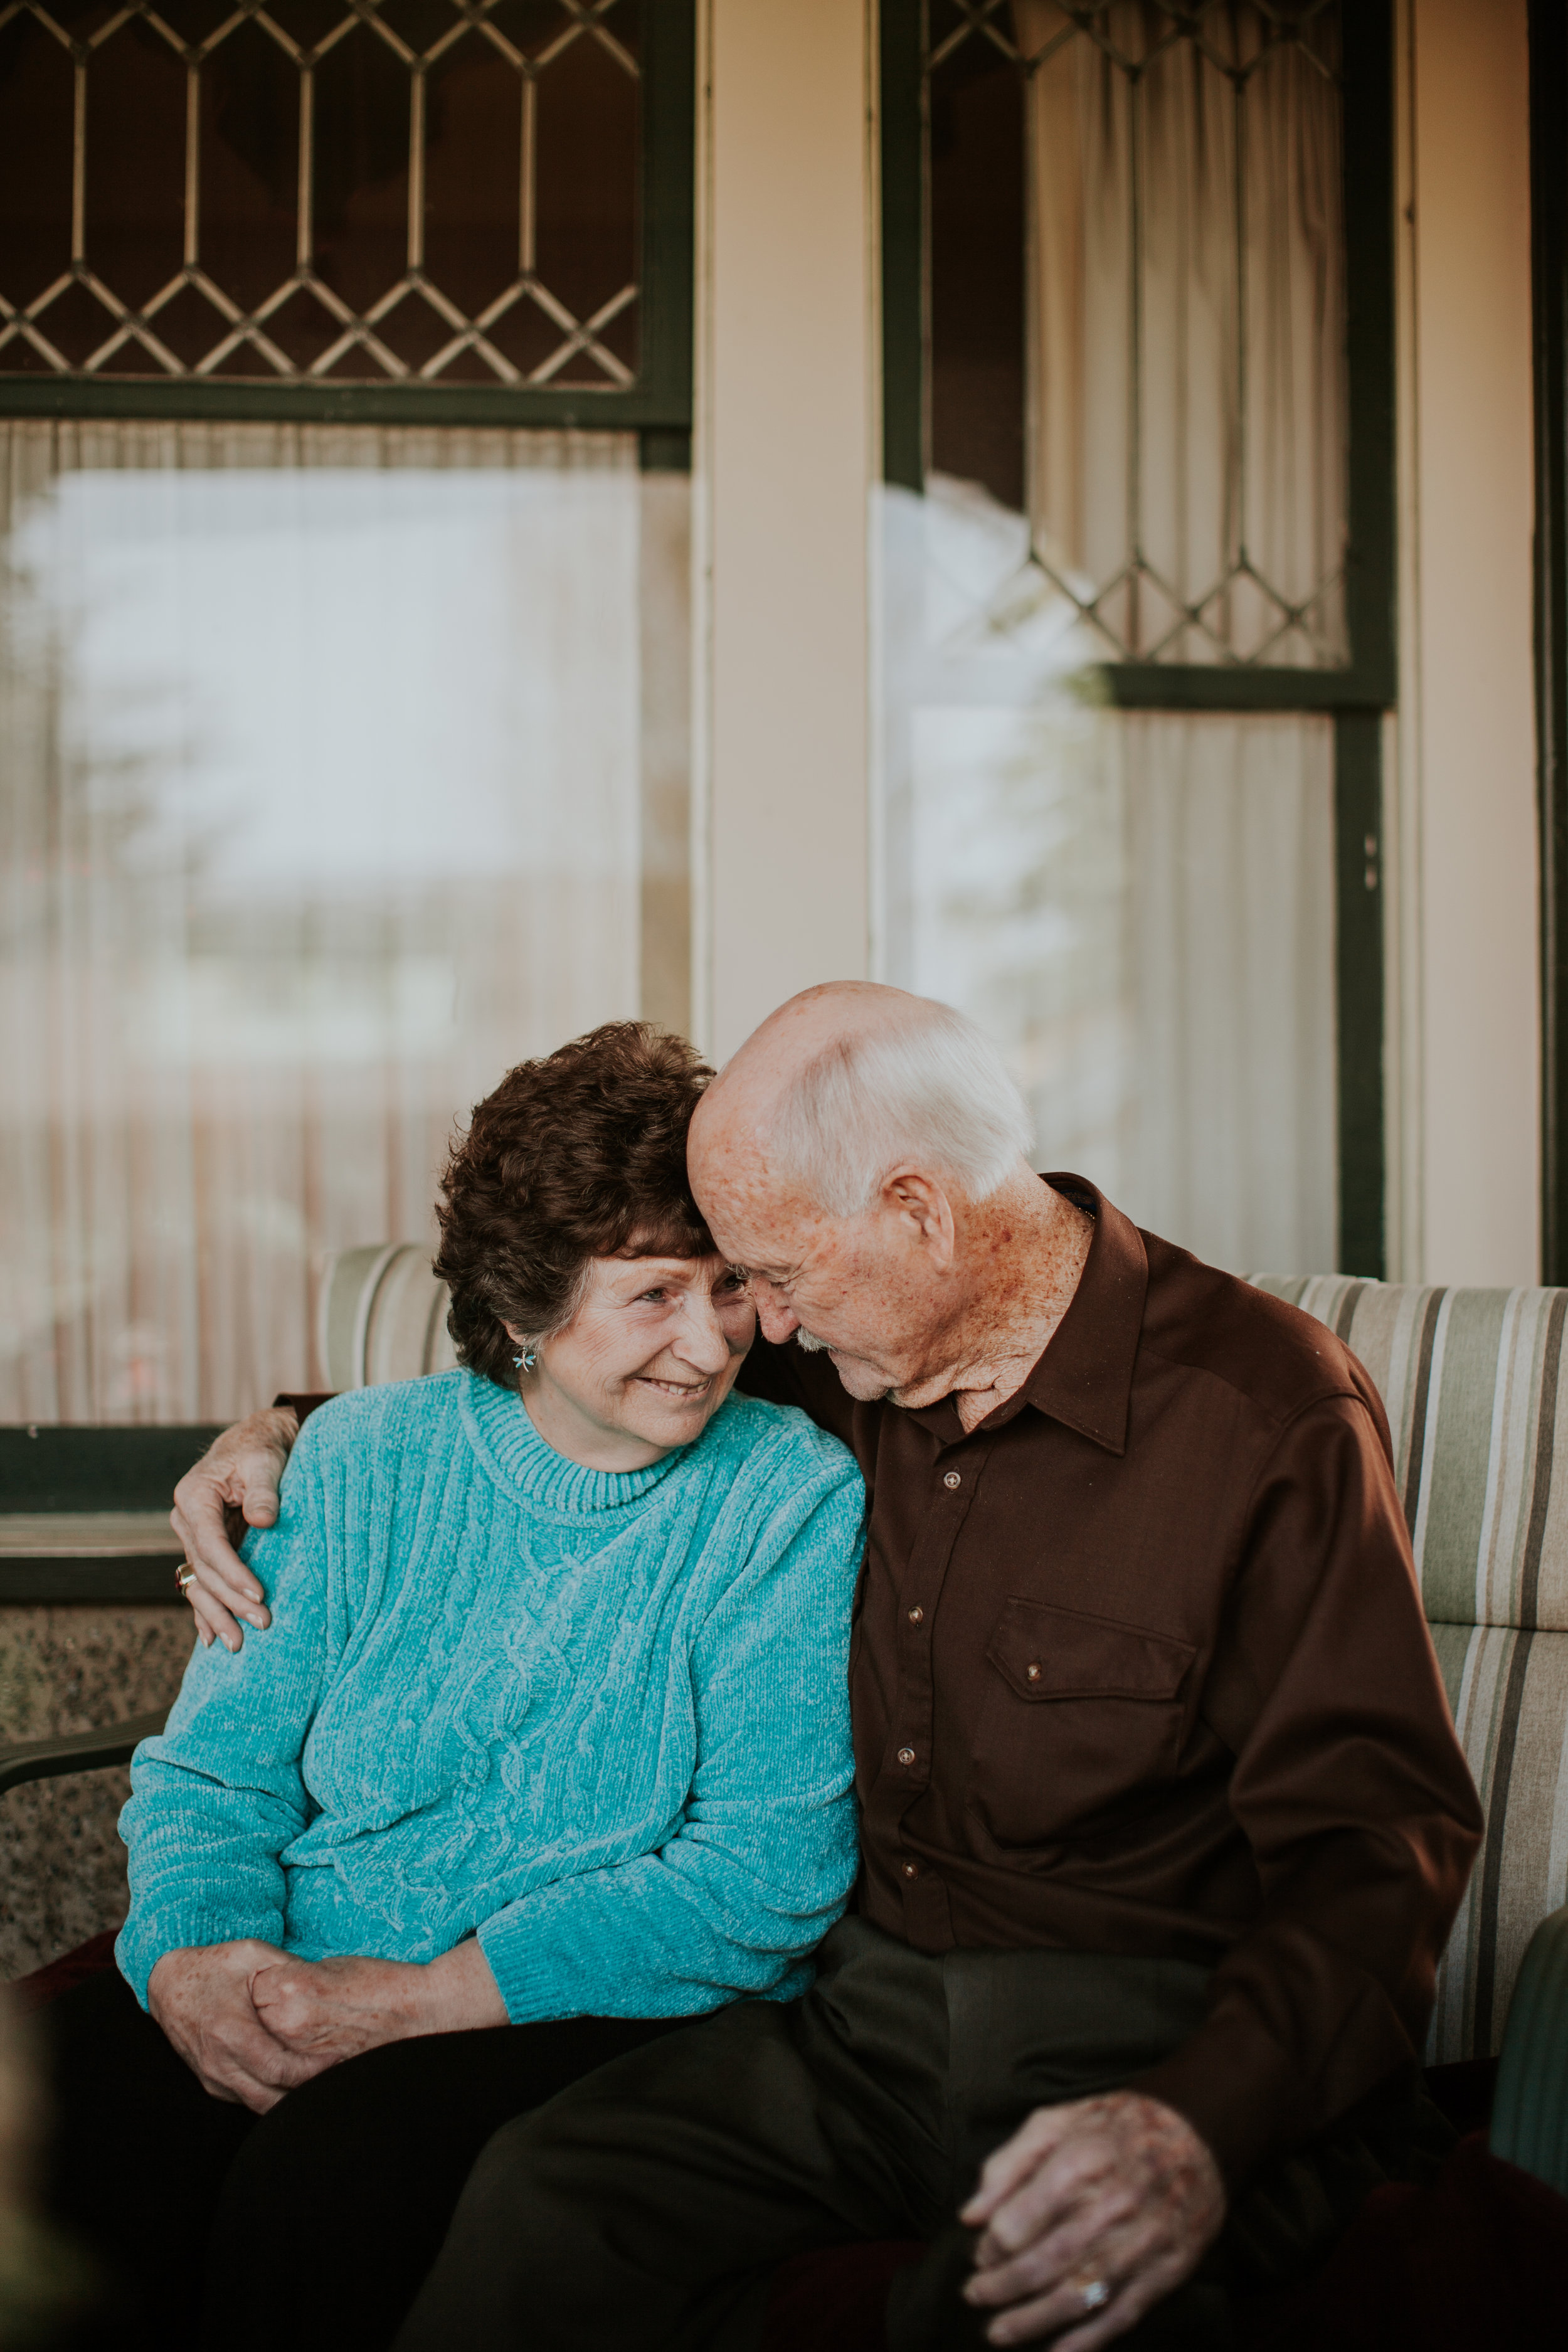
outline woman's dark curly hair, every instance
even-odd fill
[[[686,1040],[643,1022],[607,1023],[542,1058],[519,1065],[474,1110],[468,1132],[456,1138],[444,1168],[437,1213],[442,1238],[433,1269],[450,1287],[448,1326],[459,1360],[503,1387],[516,1388],[515,1346],[503,1327],[507,1320],[533,1338],[546,1337],[571,1319],[590,1258],[615,1255],[701,1256],[715,1247],[686,1179],[686,1136],[692,1112],[712,1072]]]

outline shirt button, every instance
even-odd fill
[[[911,1881],[917,1878],[919,1874],[919,1869],[917,1864],[911,1862],[908,1862],[901,1866],[901,1874],[906,1881]]]
[[[1040,1678],[1041,1668],[1038,1663],[1032,1662],[1026,1666],[1026,1678],[1031,1682],[1036,1682]]]
[[[916,1751],[912,1748],[903,1747],[897,1751],[898,1761],[901,1764],[907,1766],[914,1763]]]
[[[923,1622],[923,1609],[918,1605],[910,1609],[908,1612],[909,1622],[914,1624],[918,1624]]]
[[[962,1483],[961,1474],[954,1470],[946,1474],[943,1479],[944,1486],[951,1490],[955,1490],[959,1488]]]

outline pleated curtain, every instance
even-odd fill
[[[374,1241],[430,1238],[436,1175],[453,1128],[511,1064],[638,1004],[638,481],[635,436],[294,426],[14,422],[0,425],[0,1422],[223,1419],[321,1374],[314,1311],[324,1255]]]

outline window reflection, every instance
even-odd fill
[[[1074,1169],[1098,1182],[1140,1223],[1238,1272],[1333,1264],[1336,1149],[1333,1014],[1332,720],[1321,714],[1116,712],[1094,698],[1093,645],[1075,608],[1028,562],[1027,524],[973,487],[936,477],[923,499],[892,490],[883,504],[886,635],[884,969],[888,979],[962,1006],[997,1039],[1035,1111],[1042,1164]]]
[[[427,1232],[434,1172],[450,1123],[513,1061],[639,1005],[643,502],[630,436],[15,425],[10,439],[0,707],[7,764],[0,979],[7,1040],[0,1121],[5,1297],[0,1314],[0,1420],[221,1418],[311,1375],[313,1271],[326,1249]]]

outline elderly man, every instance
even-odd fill
[[[795,2004],[740,2004],[607,2067],[489,2143],[400,2343],[401,2351],[755,2343],[770,2270],[785,2255],[858,2240],[925,2239],[927,2260],[895,2281],[887,2328],[896,2347],[1056,2338],[1080,2352],[1136,2329],[1139,2342],[1224,2344],[1231,2289],[1284,2279],[1316,2261],[1371,2185],[1417,2168],[1430,2121],[1417,2071],[1436,1966],[1481,1824],[1419,1607],[1381,1402],[1364,1371],[1322,1327],[1136,1228],[1087,1182],[1030,1172],[1024,1107],[984,1036],[951,1010],[883,988],[814,989],[773,1014],[707,1091],[690,1132],[691,1181],[721,1248],[749,1272],[764,1336],[742,1376],[754,1391],[802,1407],[855,1450],[871,1500],[851,1663],[863,1862],[852,1911],[823,1943],[816,1988]],[[269,1517],[266,1457],[250,1454],[186,1490],[179,1525],[213,1600],[240,1595],[216,1524],[218,1486]]]

